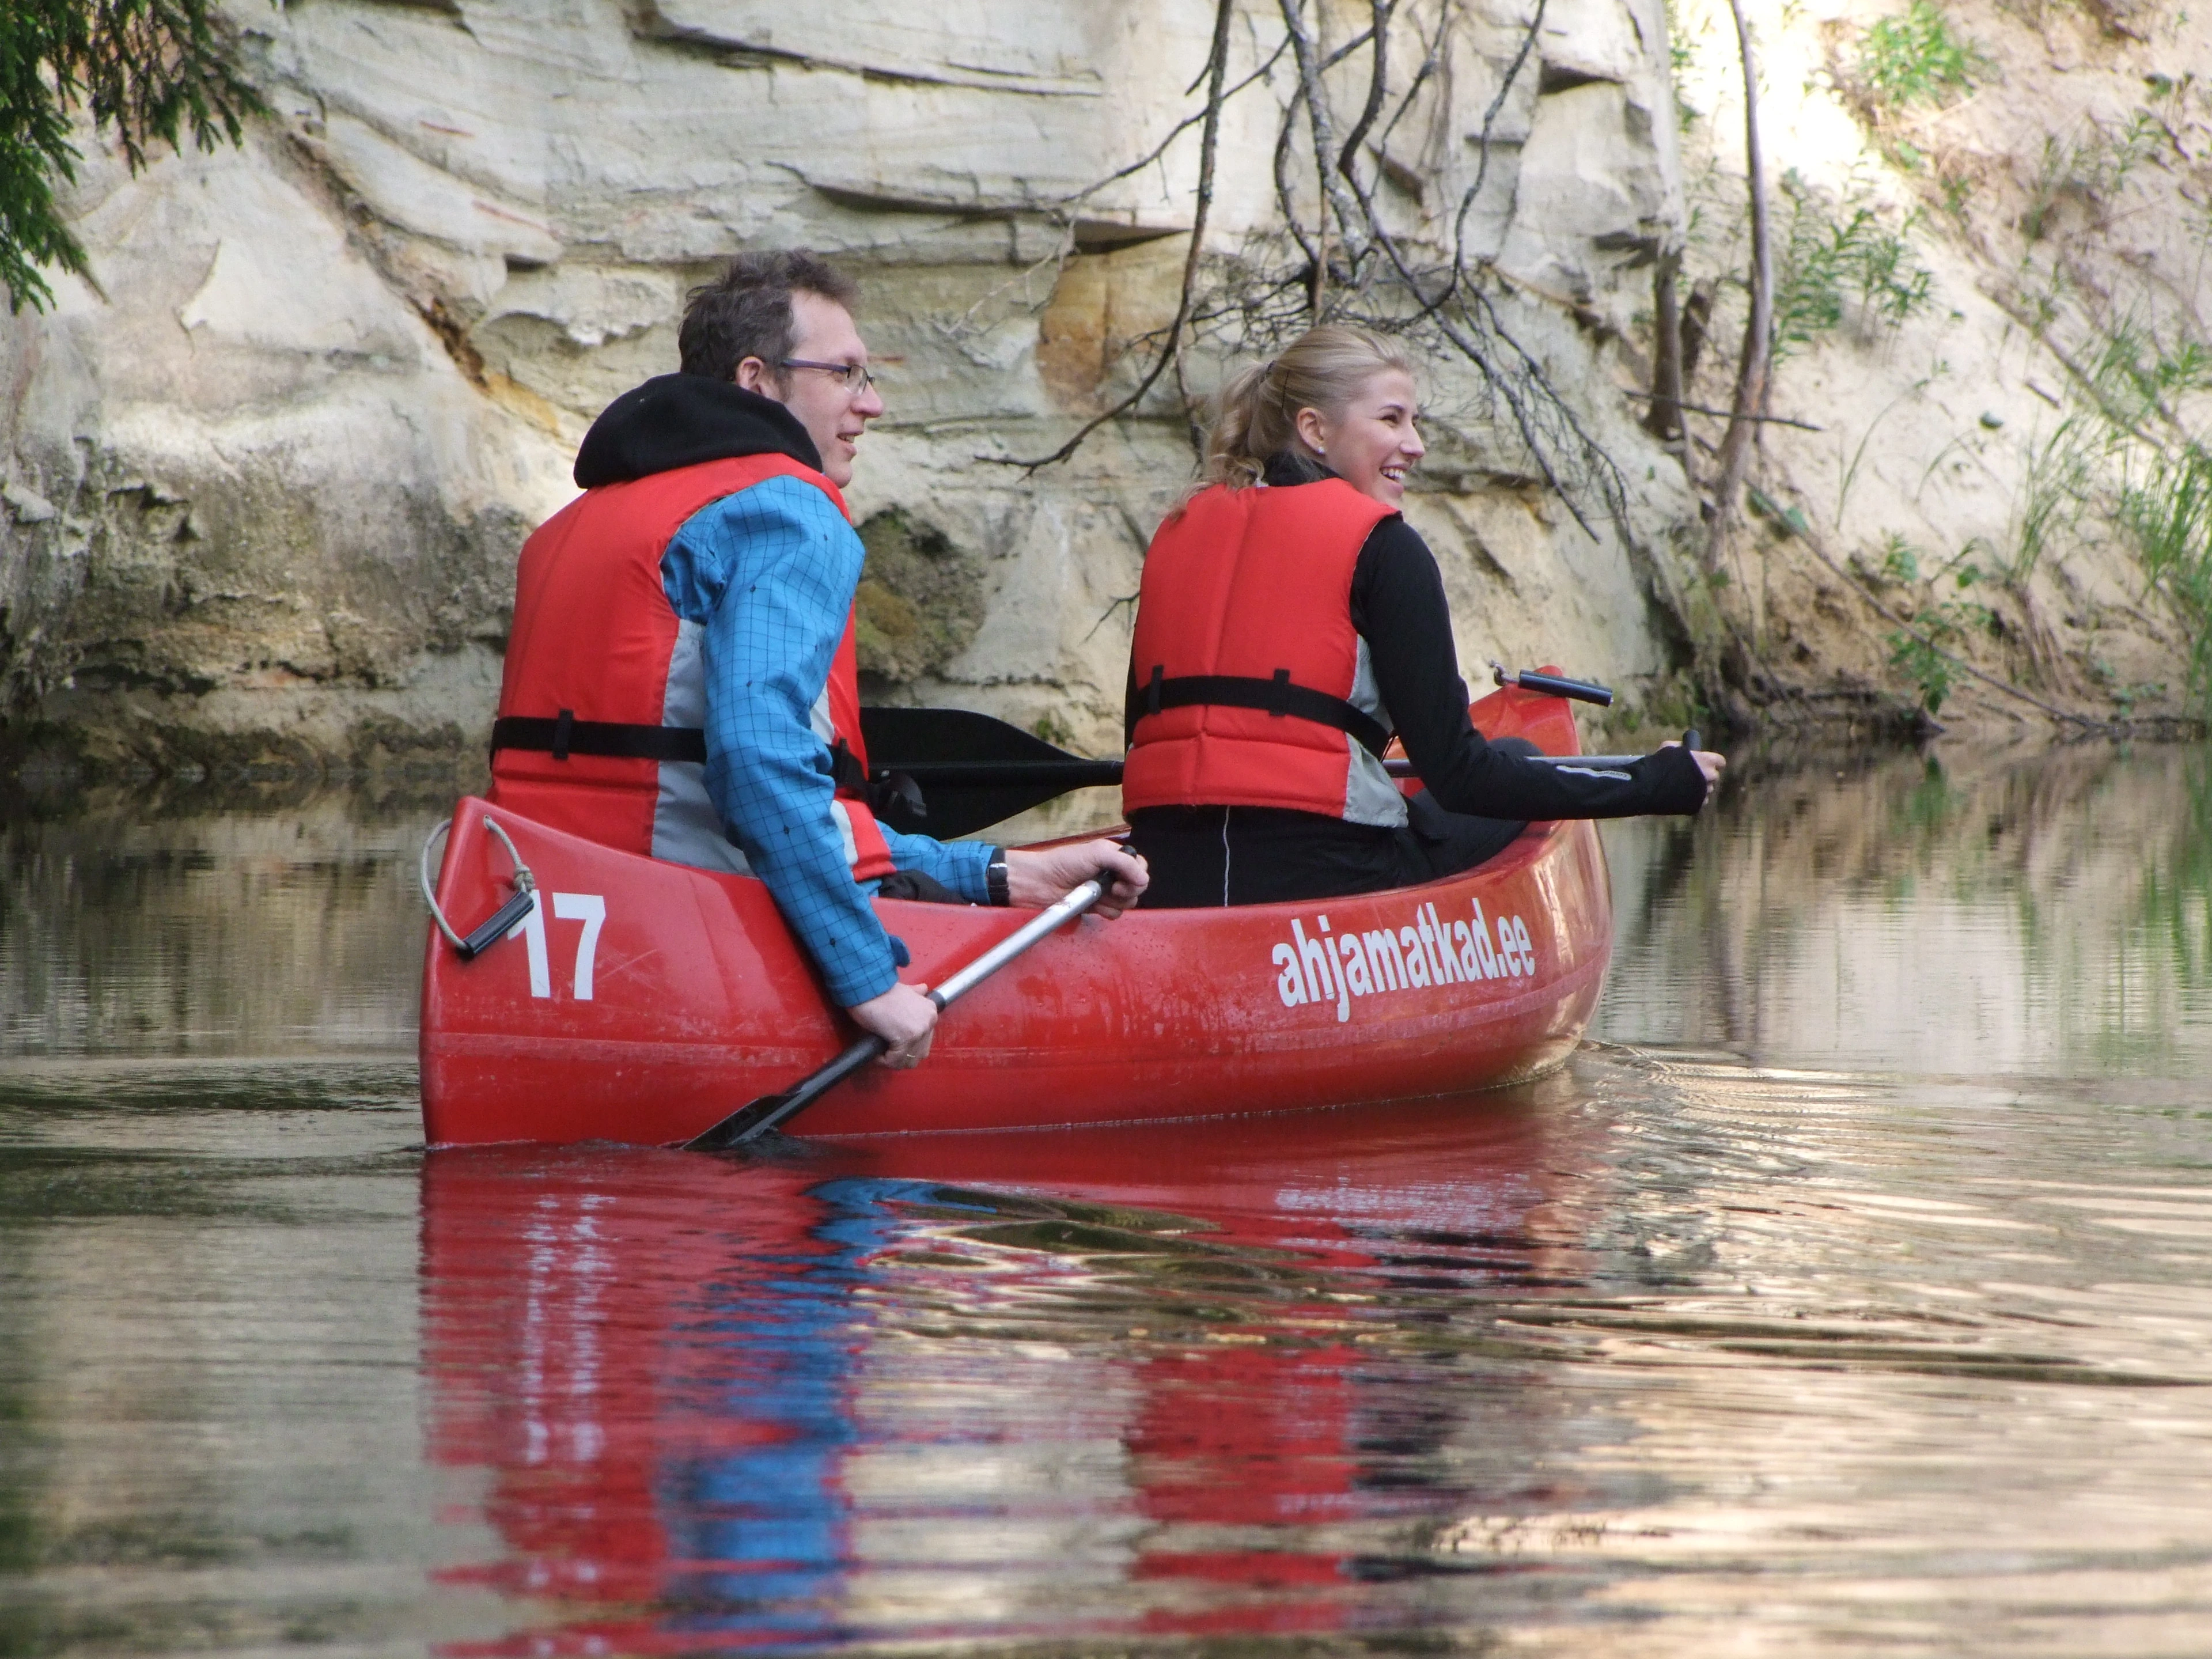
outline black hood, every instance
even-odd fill
[[[596,420],[580,447],[573,474],[576,485],[585,489],[621,483],[709,461],[763,454],[781,454],[818,471],[821,464],[817,448],[801,423],[783,404],[728,382],[678,372],[653,378],[617,398]]]

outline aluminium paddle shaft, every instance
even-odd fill
[[[780,1093],[760,1097],[729,1115],[686,1144],[690,1150],[720,1151],[756,1139],[794,1116],[843,1079],[882,1054],[890,1046],[883,1036],[869,1032],[852,1043],[833,1060]],[[1045,938],[1098,902],[1106,891],[1107,879],[1103,873],[1085,882],[930,989],[927,994],[941,1012]]]

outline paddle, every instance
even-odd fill
[[[871,758],[877,815],[896,830],[951,839],[972,833],[1078,788],[1120,784],[1122,762],[1075,757],[1022,729],[981,713],[962,709],[866,707],[860,711],[863,736]],[[1640,756],[1533,757],[1547,764],[1625,767]],[[1410,762],[1392,759],[1384,764],[1394,776],[1415,776]]]
[[[717,1152],[757,1139],[805,1109],[838,1083],[884,1053],[889,1045],[884,1037],[870,1032],[851,1044],[833,1060],[780,1093],[759,1097],[724,1118],[685,1145],[690,1150]],[[1107,878],[1103,872],[1079,886],[930,990],[927,995],[942,1011],[1051,933],[1095,905],[1105,892]]]

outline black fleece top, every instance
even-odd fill
[[[714,460],[762,454],[782,454],[818,471],[821,464],[817,448],[803,424],[782,404],[729,382],[678,372],[653,378],[618,397],[599,416],[580,445],[572,473],[578,488],[589,489],[629,481]]]
[[[1695,813],[1706,798],[1706,781],[1687,751],[1676,746],[1644,756],[1615,777],[1561,769],[1490,744],[1471,723],[1468,692],[1460,675],[1449,606],[1437,562],[1419,534],[1395,513],[1375,526],[1357,561],[1349,598],[1352,625],[1367,644],[1378,691],[1408,757],[1437,805],[1452,812],[1504,819],[1599,818],[1659,813]],[[1331,475],[1303,457],[1284,455],[1270,463],[1266,477],[1269,488],[1296,489]],[[1125,720],[1131,732],[1142,709],[1133,672]],[[1342,826],[1370,836],[1365,826]]]

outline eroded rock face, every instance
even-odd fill
[[[683,294],[738,249],[808,244],[857,275],[890,410],[864,443],[850,503],[874,535],[875,684],[889,697],[977,706],[1104,751],[1117,748],[1130,611],[1146,540],[1191,476],[1187,424],[1164,400],[1097,434],[1065,465],[1024,471],[1132,383],[1130,346],[1173,315],[1198,155],[1192,133],[1127,178],[1075,198],[1147,153],[1196,106],[1184,94],[1206,55],[1209,9],[1161,0],[997,0],[925,12],[884,3],[803,9],[776,0],[459,0],[448,5],[305,0],[276,14],[240,2],[233,16],[275,115],[240,151],[166,157],[135,179],[91,136],[74,213],[105,295],[58,279],[58,307],[0,333],[6,420],[0,576],[0,694],[19,733],[42,722],[94,757],[167,765],[359,765],[383,753],[471,751],[489,729],[520,542],[569,496],[574,446],[600,407],[640,379],[672,368]],[[1612,338],[1648,301],[1648,259],[1682,215],[1658,0],[1553,4],[1534,62],[1497,98],[1524,25],[1503,4],[1463,12],[1417,108],[1378,159],[1408,236],[1438,235],[1472,186],[1468,243],[1525,288],[1503,311],[1620,464],[1630,489],[1625,532],[1600,516],[1589,536],[1538,486],[1470,374],[1437,367],[1435,459],[1408,510],[1444,564],[1466,659],[1553,660],[1651,697],[1681,668],[1666,549],[1696,518],[1680,472],[1610,395]],[[1228,107],[1209,248],[1231,252],[1275,225],[1278,96],[1261,82]],[[1265,7],[1237,25],[1238,76],[1276,46]],[[1348,41],[1368,11],[1333,7],[1326,34]]]

